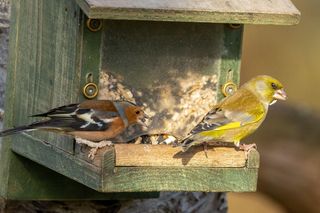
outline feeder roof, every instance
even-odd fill
[[[75,0],[89,18],[104,19],[140,20],[165,21],[190,22],[227,23],[254,24],[294,25],[298,23],[300,18],[300,13],[290,0]]]

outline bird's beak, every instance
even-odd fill
[[[140,124],[140,125],[144,131],[147,131],[149,127],[150,119],[149,121],[150,117],[144,113],[142,117],[140,117],[139,121],[138,119],[138,124]]]
[[[145,123],[146,121],[150,119],[150,115],[149,117],[146,113],[144,113],[142,119],[141,117],[141,121]]]
[[[274,99],[277,100],[286,100],[287,98],[287,96],[284,90],[283,89],[279,89],[277,90],[276,90],[274,95],[273,96]]]

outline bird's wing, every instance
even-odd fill
[[[105,130],[110,127],[111,123],[116,119],[119,119],[119,114],[115,108],[106,106],[97,101],[87,102],[79,104],[72,104],[55,108],[45,113],[34,115],[32,116],[41,117],[47,117],[52,118],[43,124],[47,125],[43,128],[49,127],[63,129],[67,131],[98,131]]]
[[[234,109],[229,109],[225,107],[224,108],[223,105],[215,108],[205,115],[203,119],[190,133],[191,134],[195,134],[203,131],[216,130],[221,130],[232,129],[240,127],[257,121],[261,119],[265,114],[264,108],[262,106],[258,106],[254,113],[251,112],[251,110],[247,111],[245,111]]]
[[[235,94],[226,98],[215,107],[210,112],[205,115],[203,119],[189,134],[195,134],[203,131],[229,129],[234,129],[258,121],[264,117],[266,113],[266,109],[264,105],[260,102],[259,98],[246,89],[242,89],[240,88]]]
[[[51,118],[58,117],[72,117],[70,116],[75,115],[75,112],[78,108],[79,110],[79,104],[71,104],[67,105],[55,108],[52,109],[47,112],[39,114],[32,115],[32,117],[47,117]]]

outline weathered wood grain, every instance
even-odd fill
[[[233,28],[229,25],[224,25],[224,44],[221,59],[222,57],[220,68],[220,73],[218,83],[218,101],[225,97],[222,92],[222,88],[224,84],[231,81],[239,86],[240,80],[240,69],[241,61],[242,43],[242,39],[243,35],[244,27],[245,26],[241,25],[237,28]]]
[[[45,111],[53,107],[79,101],[82,73],[80,69],[81,65],[82,32],[81,28],[82,14],[79,7],[72,1],[65,0],[53,1],[44,0],[40,1],[35,0],[26,2],[19,0],[13,0],[12,5],[10,32],[10,61],[8,67],[5,108],[6,112],[5,119],[5,127],[8,128],[32,122],[33,120],[29,115]],[[38,172],[36,164],[29,161],[23,162],[25,158],[18,158],[11,152],[11,148],[17,152],[49,168],[64,171],[64,174],[77,179],[81,176],[83,181],[95,186],[100,182],[93,178],[96,170],[91,170],[88,174],[84,168],[88,163],[74,160],[73,149],[73,141],[70,137],[66,137],[51,133],[39,132],[31,133],[32,139],[21,136],[4,138],[0,146],[0,157],[1,161],[0,168],[0,196],[12,199],[56,199],[60,198],[73,199],[86,197],[87,187],[75,183],[76,187],[69,190],[65,184],[74,185],[71,181],[60,175],[51,175],[43,166]],[[100,196],[89,193],[87,199]],[[50,144],[45,145],[38,141],[45,141]],[[63,194],[65,188],[69,193]],[[65,154],[65,158],[59,157]]]
[[[116,1],[110,0],[76,0],[79,5],[89,18],[114,19],[139,20],[170,21],[197,22],[228,23],[259,24],[273,24],[286,25],[297,24],[299,21],[300,13],[291,2],[290,0],[271,0],[267,1],[261,0],[257,1],[251,0],[233,0],[223,1],[201,0],[187,0],[183,1],[175,0],[137,0],[133,1],[127,0],[120,0]]]
[[[86,161],[74,155],[66,153],[58,148],[49,144],[45,144],[30,137],[16,135],[13,139],[18,142],[13,144],[13,148],[18,155],[11,153],[10,165],[15,165],[10,168],[10,179],[7,186],[8,188],[7,194],[1,195],[8,199],[21,200],[74,200],[78,199],[95,200],[140,198],[146,198],[157,197],[158,193],[151,192],[145,193],[101,193],[102,189],[101,184],[103,183],[102,178],[101,166],[97,167]],[[109,152],[114,150],[110,148],[105,154],[106,157],[114,157]],[[24,146],[20,146],[24,143],[30,143],[26,151]],[[102,162],[113,162],[113,160],[109,159]],[[19,156],[28,156],[29,159]],[[113,169],[112,164],[109,168]],[[28,150],[33,148],[33,151]]]
[[[232,167],[246,167],[246,157],[243,151],[238,151],[231,147],[208,147],[207,154],[207,158],[204,152],[202,146],[196,147],[193,148],[184,153],[182,152],[180,147],[172,147],[169,145],[150,145],[124,144],[115,145],[115,166],[119,167],[122,166],[160,167]]]
[[[251,150],[249,155],[248,156],[247,163],[247,167],[250,168],[259,168],[260,166],[260,156],[257,150],[253,149],[254,150]]]
[[[20,135],[16,135],[14,138],[15,143],[12,144],[12,149],[17,153],[23,156],[26,156],[30,159],[53,170],[66,176],[76,181],[86,183],[86,185],[92,188],[98,188],[101,181],[101,167],[97,167],[90,163],[76,157],[75,155],[69,154],[55,146],[50,144],[45,144],[45,143],[30,136]],[[23,146],[26,142],[29,146]]]
[[[177,150],[167,145],[159,146],[148,145],[155,157],[160,159],[150,159],[160,162],[164,162],[169,161],[168,166],[158,166],[154,163],[152,167],[147,161],[151,158],[150,153],[147,154],[146,159],[140,159],[145,161],[142,166],[130,163],[130,166],[121,166],[117,165],[117,149],[121,149],[125,152],[127,156],[131,156],[133,162],[138,161],[135,158],[137,154],[145,151],[144,145],[124,144],[106,148],[103,152],[99,165],[95,165],[87,160],[82,159],[77,155],[68,154],[60,150],[56,147],[33,139],[25,136],[15,136],[19,143],[13,143],[14,150],[21,155],[28,155],[28,158],[57,172],[89,187],[100,192],[142,192],[165,191],[252,191],[256,189],[258,166],[252,168],[248,166],[248,161],[246,160],[244,165],[236,168],[228,167],[223,168],[199,165],[195,166],[175,166],[170,163],[171,159],[166,155],[161,155],[161,150]],[[10,190],[9,197],[23,197],[22,193],[31,192],[22,186],[26,185],[35,189],[38,185],[34,182],[34,174],[32,178],[11,177],[9,184]],[[239,154],[244,160],[244,155],[243,151],[237,151],[231,148],[217,148],[222,159],[229,159],[228,155],[232,152]],[[256,158],[258,154],[255,150],[249,153],[248,159],[251,159],[251,165],[257,165]],[[41,192],[38,196],[37,193],[25,194],[24,197],[35,197],[40,196],[36,199],[46,197],[45,192]],[[18,144],[29,143],[29,148],[38,150],[33,152]],[[49,193],[48,196],[55,199],[59,197],[59,193],[55,191],[56,194]],[[27,172],[21,167],[16,168],[11,168],[16,172]],[[197,154],[200,149],[192,149],[190,154]],[[138,153],[130,153],[131,149],[128,147],[133,147],[133,151],[139,149]],[[209,159],[214,157],[210,155],[215,152],[209,149]],[[56,187],[62,190],[65,186],[62,184]],[[190,157],[185,157],[188,162]],[[69,193],[67,196],[72,197]],[[156,153],[156,149],[160,151]],[[18,165],[22,163],[18,161]]]
[[[81,74],[81,81],[79,89],[80,90],[89,82],[87,78],[87,74],[92,74],[92,83],[99,84],[99,74],[101,69],[101,65],[100,61],[101,61],[102,31],[103,30],[101,30],[94,32],[90,31],[87,26],[83,24],[81,30],[82,30],[81,61],[81,68],[80,66]],[[83,96],[81,96],[80,100],[84,100],[87,99]],[[83,17],[85,20],[82,22],[86,24],[86,19],[87,18]],[[80,94],[82,91],[79,91]]]
[[[104,180],[103,191],[110,192],[114,192],[155,191],[201,191],[212,192],[233,191],[237,192],[244,191],[256,191],[257,175],[258,169],[238,168],[175,168],[151,167],[147,168],[143,167],[116,167],[115,170],[114,175],[107,177],[105,182]]]
[[[15,16],[13,17],[15,25],[11,25],[12,31],[10,34],[10,42],[14,44],[14,48],[10,48],[10,61],[9,72],[13,73],[10,77],[6,96],[13,96],[13,101],[11,107],[15,111],[8,116],[13,116],[12,123],[6,122],[6,125],[11,127],[26,124],[36,120],[28,116],[46,111],[54,107],[78,101],[79,99],[80,75],[77,71],[80,63],[79,50],[80,46],[79,23],[80,10],[76,5],[69,1],[31,1],[27,3],[24,1],[13,1],[12,6]],[[52,143],[69,152],[73,152],[73,143],[65,137],[60,135],[41,132],[34,132],[34,136]]]

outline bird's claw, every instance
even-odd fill
[[[251,151],[253,149],[257,149],[257,145],[254,143],[250,144],[241,144],[239,145],[239,149],[247,152]]]
[[[99,143],[96,143],[95,147],[91,148],[88,155],[88,158],[92,160],[94,159],[97,152],[99,148],[102,148],[106,146],[110,146],[114,144],[110,141],[102,140],[104,141],[100,141]]]
[[[254,143],[250,144],[241,144],[239,145],[239,149],[244,151],[245,153],[246,158],[247,158],[250,151],[254,149],[257,149],[257,145]]]
[[[113,145],[112,141],[110,141],[104,140],[99,142],[95,142],[80,138],[76,137],[76,142],[80,144],[85,144],[90,147],[91,147],[90,152],[89,150],[88,158],[92,160],[94,159],[97,152],[99,148],[102,148],[106,146],[110,146]]]
[[[96,148],[91,148],[88,155],[88,158],[92,160],[94,159],[98,149],[98,147],[94,147]]]
[[[207,152],[208,150],[208,145],[205,141],[203,144],[203,147],[206,158],[208,158]]]

